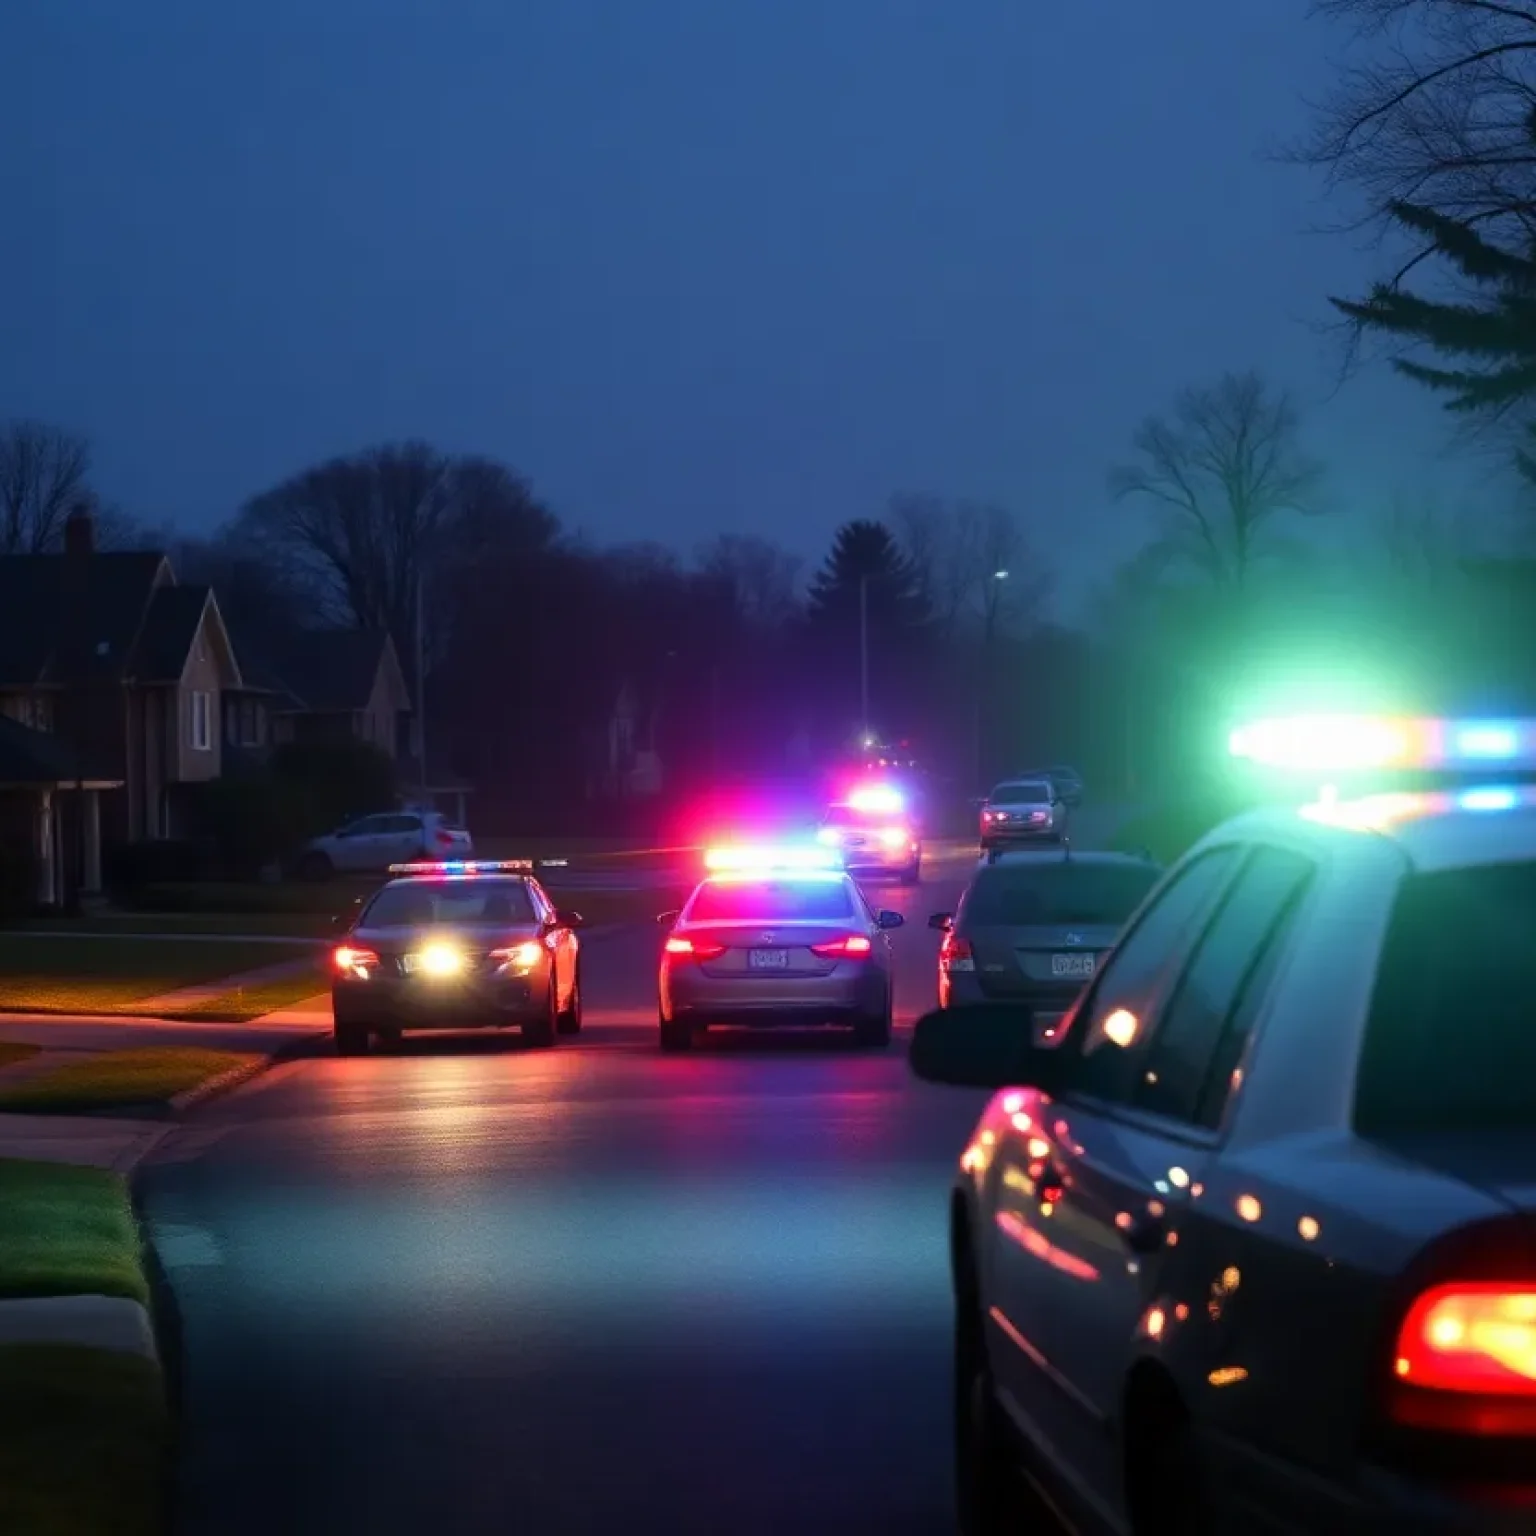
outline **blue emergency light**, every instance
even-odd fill
[[[1344,715],[1315,715],[1258,719],[1230,733],[1230,755],[1262,767],[1309,772],[1484,772],[1491,768],[1536,770],[1536,720]]]
[[[530,859],[492,861],[455,860],[447,861],[421,861],[389,865],[387,872],[392,875],[475,876],[485,874],[532,871],[536,862]]]

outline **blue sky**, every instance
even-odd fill
[[[718,531],[761,531],[816,559],[839,520],[874,513],[898,489],[990,498],[1016,506],[1060,569],[1067,602],[1146,530],[1146,516],[1108,504],[1103,478],[1143,414],[1224,369],[1257,367],[1299,395],[1313,447],[1335,466],[1334,504],[1353,512],[1437,482],[1491,496],[1480,475],[1435,463],[1439,413],[1416,391],[1376,370],[1337,393],[1335,345],[1316,331],[1327,292],[1357,289],[1370,264],[1345,238],[1305,232],[1331,214],[1314,179],[1262,156],[1306,121],[1302,98],[1325,85],[1330,38],[1293,3],[965,0],[561,0],[560,4],[155,0],[11,0],[0,15],[0,51],[12,61],[1,99],[0,414],[50,418],[91,435],[103,494],[142,516],[204,528],[306,461],[402,434],[502,457],[525,472],[565,520],[605,539],[657,538],[687,548]]]

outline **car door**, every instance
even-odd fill
[[[1055,1203],[1053,1240],[1070,1261],[1093,1266],[1101,1278],[1092,1288],[1074,1281],[1061,1265],[1050,1278],[1044,1325],[1051,1362],[1060,1380],[1046,1432],[1056,1445],[1069,1448],[1076,1477],[1085,1489],[1116,1489],[1121,1466],[1120,1411],[1131,1366],[1178,1322],[1169,1292],[1181,1216],[1212,1155],[1226,1095],[1253,1016],[1239,1011],[1247,979],[1283,939],[1316,870],[1310,858],[1293,850],[1259,846],[1248,855],[1161,997],[1155,1000],[1119,1072],[1061,1093],[1048,1158],[1062,1194]]]
[[[389,855],[384,864],[432,859],[436,853],[427,846],[427,837],[422,818],[419,814],[401,814],[387,818],[386,840],[389,846]]]
[[[991,1166],[993,1227],[986,1283],[992,1320],[1001,1336],[992,1356],[1000,1394],[1028,1434],[1045,1438],[1061,1416],[1058,1400],[1064,1378],[1049,1322],[1059,1285],[1096,1293],[1116,1281],[1106,1256],[1081,1236],[1063,1232],[1057,1209],[1064,1191],[1052,1179],[1073,1139],[1062,1107],[1043,1094],[1019,1090],[1003,1100],[1013,1118],[1000,1134]],[[1102,1097],[1129,1099],[1135,1086],[1136,1038],[1122,1035],[1119,1016],[1144,1016],[1165,981],[1172,960],[1182,953],[1229,881],[1240,856],[1236,847],[1217,847],[1174,871],[1110,954],[1094,984],[1062,1024],[1059,1047],[1077,1058],[1077,1085]]]
[[[545,926],[546,941],[553,948],[553,966],[559,1007],[565,1008],[575,983],[579,936],[572,930],[555,927],[557,909],[548,894],[537,881],[529,879],[526,886],[536,914],[541,924]]]
[[[361,818],[341,828],[337,834],[333,844],[332,863],[338,870],[353,871],[364,871],[383,867],[390,860],[381,856],[380,851],[387,841],[386,825],[388,818],[380,814]]]

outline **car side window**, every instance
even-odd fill
[[[1219,1118],[1226,1096],[1205,1093],[1219,1054],[1228,1054],[1234,1066],[1250,1030],[1257,1000],[1251,990],[1241,1011],[1247,980],[1276,947],[1315,868],[1306,856],[1289,850],[1261,846],[1247,861],[1197,944],[1154,1027],[1133,1101],[1136,1107],[1183,1121],[1215,1127],[1210,1115]]]
[[[1078,1011],[1062,1047],[1077,1056],[1068,1075],[1068,1091],[1114,1102],[1129,1102],[1139,1080],[1148,1012],[1168,968],[1186,952],[1189,940],[1226,885],[1238,861],[1240,850],[1233,846],[1213,849],[1178,872],[1146,909],[1111,954],[1098,980]]]
[[[541,921],[547,921],[552,918],[555,909],[553,903],[537,880],[530,878],[525,883],[536,913]]]
[[[380,816],[372,816],[362,818],[349,824],[341,829],[341,836],[356,837],[379,835],[384,830],[387,818]]]
[[[422,831],[422,822],[420,816],[410,815],[392,817],[390,831],[404,834]]]

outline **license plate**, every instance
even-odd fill
[[[781,949],[754,949],[749,952],[749,970],[781,970],[788,968],[788,951]]]
[[[1095,956],[1091,954],[1067,953],[1053,955],[1051,961],[1052,976],[1064,978],[1089,978],[1093,976],[1095,967]]]

